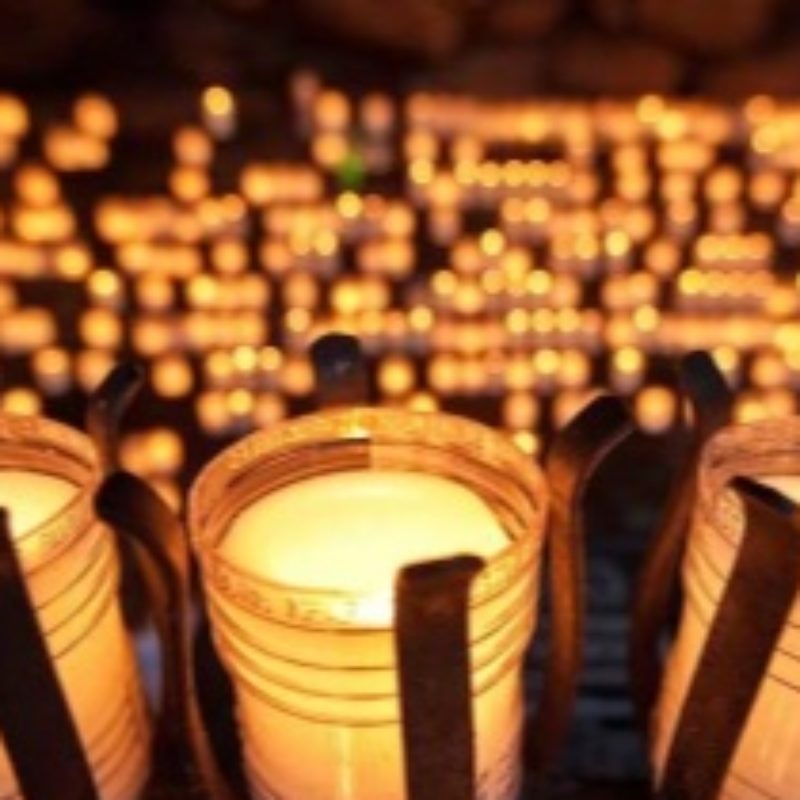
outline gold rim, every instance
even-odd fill
[[[328,411],[303,416],[251,435],[221,453],[203,469],[189,492],[189,516],[192,541],[207,582],[250,614],[300,627],[320,629],[376,630],[381,629],[364,622],[353,593],[290,586],[271,581],[223,559],[217,547],[232,519],[252,500],[289,483],[344,468],[396,468],[427,472],[451,478],[478,492],[498,516],[509,537],[509,545],[490,558],[474,584],[471,601],[474,607],[496,596],[524,570],[529,567],[544,538],[548,494],[544,478],[537,465],[498,432],[476,422],[447,414],[422,414],[393,409],[358,407]]]

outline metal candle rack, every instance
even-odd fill
[[[90,400],[87,425],[108,474],[96,497],[97,513],[137,556],[162,648],[162,707],[154,738],[153,769],[145,796],[150,800],[230,800],[237,796],[223,777],[209,743],[195,690],[189,618],[191,569],[186,535],[178,518],[143,481],[117,469],[118,422],[141,380],[136,370],[125,366],[115,369]],[[800,563],[795,508],[777,493],[740,480],[736,487],[746,499],[748,534],[683,713],[659,796],[660,800],[714,800],[769,653],[800,579]],[[467,641],[467,601],[470,582],[482,566],[479,559],[464,557],[410,566],[398,577],[396,635],[407,792],[410,800],[472,800],[476,797]],[[558,435],[544,463],[553,498],[547,549],[553,630],[540,708],[527,722],[524,759],[527,781],[534,791],[564,739],[578,678],[583,625],[583,492],[602,457],[632,431],[628,416],[620,400],[606,395],[594,401]],[[0,620],[5,644],[0,650],[0,728],[23,795],[29,800],[98,800],[96,788],[29,600],[4,514],[0,514]],[[634,692],[643,720],[650,712],[659,678],[657,647],[683,545],[699,450],[706,438],[729,418],[729,396],[709,357],[695,354],[683,362],[684,386],[695,413],[695,442],[646,567],[636,605],[632,655]],[[364,401],[367,381],[357,342],[346,336],[329,336],[318,342],[313,351],[320,405],[331,406]],[[763,585],[766,575],[775,576],[758,609],[760,624],[743,628],[729,623],[744,593]],[[720,666],[734,652],[746,668],[726,672],[720,684]],[[714,743],[697,758],[698,719],[703,721],[703,738]],[[724,714],[717,714],[721,692],[733,698]],[[773,535],[749,536],[754,528]],[[769,572],[778,559],[785,568]]]

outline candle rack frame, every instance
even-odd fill
[[[136,556],[161,642],[162,680],[161,712],[154,739],[152,774],[145,794],[147,800],[229,800],[235,796],[217,766],[197,704],[190,653],[189,600],[190,567],[186,535],[178,518],[143,481],[118,469],[118,427],[142,380],[137,368],[125,364],[113,370],[90,399],[86,422],[107,475],[96,496],[96,512]],[[413,800],[470,800],[475,796],[466,622],[468,585],[482,564],[475,558],[458,558],[416,565],[402,571],[397,582],[397,638],[408,795]],[[583,627],[582,546],[581,498],[588,482],[604,454],[633,430],[625,407],[615,397],[599,397],[568,426],[552,448],[545,471],[560,487],[554,492],[548,554],[554,598],[553,643],[545,679],[544,702],[532,725],[527,725],[526,758],[530,778],[538,779],[545,772],[564,736],[577,683]],[[16,694],[10,708],[0,703],[0,724],[16,764],[30,763],[30,739],[41,734],[40,719],[48,720],[47,748],[54,753],[48,770],[19,769],[18,778],[27,800],[95,800],[98,796],[56,680],[41,669],[27,671],[26,692]],[[325,337],[313,350],[321,406],[335,406],[365,399],[366,383],[357,343],[346,336]],[[7,608],[19,627],[21,637],[36,638],[38,628],[33,607],[22,602],[26,592],[6,534],[1,590],[20,600]],[[30,658],[47,662],[45,642],[38,633],[38,647],[30,647]],[[0,660],[0,668],[8,667],[0,682],[8,686],[16,669]],[[13,720],[28,720],[18,733]]]

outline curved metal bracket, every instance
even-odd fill
[[[151,800],[229,800],[232,796],[219,772],[204,729],[195,693],[191,653],[190,604],[190,564],[186,537],[180,521],[164,502],[145,482],[127,472],[116,472],[105,479],[96,496],[97,515],[121,535],[134,544],[134,551],[139,561],[161,645],[162,675],[162,700],[154,746],[154,766],[148,796]]]
[[[28,800],[99,800],[89,765],[26,588],[25,578],[11,538],[6,510],[0,508],[0,628],[3,638],[0,654],[0,730],[22,794]]]
[[[551,764],[564,742],[576,692],[583,650],[584,616],[584,544],[583,499],[588,484],[596,469],[610,451],[633,432],[633,425],[623,402],[614,396],[604,395],[595,399],[557,435],[545,460],[545,468],[551,492],[550,527],[547,543],[552,632],[539,709],[527,730],[526,763],[534,777],[541,776]]]
[[[98,451],[102,467],[106,473],[118,468],[119,444],[119,427],[121,419],[138,393],[144,381],[143,369],[137,364],[124,362],[113,367],[105,378],[88,398],[85,426]]]
[[[692,440],[685,458],[674,479],[661,521],[644,560],[634,594],[629,652],[629,670],[635,709],[643,730],[648,731],[650,714],[656,699],[662,676],[660,643],[673,605],[691,512],[695,502],[698,464],[703,447],[712,435],[731,422],[734,396],[712,358],[706,352],[689,353],[680,363],[681,386],[692,412]]]
[[[800,585],[800,517],[797,507],[778,491],[741,477],[733,483],[744,501],[746,517],[745,531],[739,551],[686,697],[670,750],[658,800],[716,800],[719,796],[756,696],[792,608]]]
[[[468,610],[470,585],[483,566],[482,559],[471,556],[459,557],[410,565],[400,572],[396,586],[396,610],[395,640],[397,653],[405,763],[406,789],[409,800],[475,800],[474,742],[470,662],[469,655]]]

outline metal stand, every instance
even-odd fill
[[[702,351],[686,355],[680,366],[681,384],[693,416],[691,445],[674,481],[660,525],[651,544],[639,577],[634,597],[629,659],[629,672],[635,707],[642,730],[648,731],[650,716],[662,678],[660,643],[674,604],[677,578],[684,550],[690,515],[695,502],[698,464],[703,446],[714,433],[729,423],[732,415],[733,395],[711,357]]]
[[[191,652],[189,576],[190,572],[187,538],[176,516],[147,484],[129,473],[117,472],[106,479],[95,500],[98,515],[123,536],[133,541],[144,577],[151,609],[161,645],[162,679],[162,695],[154,746],[154,765],[147,797],[151,800],[229,800],[231,795],[220,774],[209,745],[196,698]]]
[[[547,545],[552,633],[539,710],[526,731],[525,764],[534,783],[539,782],[564,744],[579,679],[584,642],[585,570],[583,503],[585,491],[598,466],[610,452],[633,432],[633,424],[623,403],[616,397],[605,395],[597,398],[582,410],[555,438],[545,460],[545,469],[551,494],[550,523]]]
[[[468,610],[470,585],[483,566],[482,560],[472,556],[408,566],[402,571],[397,581],[396,644],[398,658],[407,794],[414,800],[471,800],[475,797],[474,730],[472,708],[471,674],[469,660]]]
[[[231,795],[219,772],[209,745],[197,702],[191,653],[190,592],[190,561],[186,535],[177,517],[145,482],[128,473],[117,471],[120,421],[141,385],[141,371],[135,366],[123,364],[113,369],[89,401],[87,425],[108,473],[96,496],[96,512],[131,549],[138,563],[161,647],[162,696],[153,749],[153,770],[147,790],[147,800],[229,800]]]

